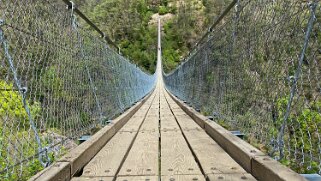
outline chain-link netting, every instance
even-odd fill
[[[215,28],[211,29],[209,33],[179,68],[164,77],[168,90],[209,116],[213,116],[214,120],[230,130],[240,130],[245,133],[247,141],[254,145],[299,173],[321,173],[321,84],[321,6],[316,2],[308,2],[300,0],[238,0],[232,7]]]
[[[98,36],[84,22],[74,11],[73,7],[67,7],[62,0],[0,0],[0,128],[0,180],[25,180],[52,162],[65,152],[76,145],[75,141],[80,135],[92,133],[109,122],[113,118],[142,98],[153,89],[156,75],[148,75],[114,51]]]

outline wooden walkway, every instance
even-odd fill
[[[238,138],[222,127],[208,119],[168,93],[164,88],[160,77],[153,93],[113,120],[112,124],[105,126],[88,140],[74,149],[50,166],[32,177],[30,181],[105,181],[212,181],[252,181],[257,179],[264,181],[304,181],[303,177],[269,157],[246,142]]]
[[[159,51],[157,70],[157,84],[152,94],[148,96],[118,117],[114,119],[113,124],[106,126],[84,143],[80,145],[48,168],[39,173],[30,180],[42,181],[46,180],[51,181],[62,180],[83,181],[91,180],[96,181],[218,181],[252,181],[256,179],[266,181],[277,180],[303,181],[305,179],[290,169],[280,164],[246,142],[238,138],[222,127],[210,120],[171,95],[165,90],[162,78],[160,55]]]
[[[198,124],[181,109],[167,93],[161,85],[158,85],[152,95],[130,119],[95,156],[84,168],[81,176],[72,178],[73,181],[93,180],[102,181],[156,181],[160,180],[173,181],[185,181],[226,180],[256,180],[249,174],[220,147]]]
[[[257,179],[264,181],[304,181],[303,177],[269,157],[248,143],[238,138],[222,127],[194,110],[184,103],[168,94],[163,85],[161,59],[161,30],[159,21],[158,35],[157,82],[154,92],[140,101],[121,115],[113,120],[113,124],[105,126],[88,140],[77,147],[48,167],[32,177],[30,181],[82,181],[90,180],[95,181],[204,181],[252,181]]]

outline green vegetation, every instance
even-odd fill
[[[31,157],[35,155],[34,151],[38,146],[33,137],[29,140],[21,139],[30,137],[30,133],[33,136],[29,131],[28,133],[29,125],[29,121],[28,116],[24,108],[22,101],[22,97],[18,91],[14,91],[14,86],[5,82],[0,80],[0,86],[2,90],[0,94],[0,118],[6,118],[5,122],[1,119],[0,122],[0,170],[4,170],[8,165],[14,165],[15,161],[9,154],[11,152],[16,149],[24,151],[24,157]],[[43,168],[38,160],[34,160],[31,162],[27,162],[22,169],[22,178],[28,178],[33,175],[39,171]],[[31,114],[34,120],[35,120],[39,117],[41,109],[39,102],[33,102],[35,103],[27,105],[31,108]],[[21,177],[18,173],[14,171],[8,173],[0,174],[0,180],[16,180]],[[15,137],[20,141],[14,145],[11,145],[10,138],[6,137],[10,135]],[[16,128],[16,127],[20,128],[18,132],[12,133],[12,127]],[[15,120],[19,120],[19,122],[13,121]],[[3,124],[8,124],[6,126]]]
[[[1,104],[0,111],[0,117],[7,117],[7,119],[12,120],[16,120],[14,119],[20,120],[20,122],[13,126],[25,127],[29,127],[29,123],[28,116],[24,108],[22,97],[19,92],[14,90],[14,86],[5,82],[0,80],[0,86],[2,90],[0,96],[0,106]],[[33,119],[37,119],[39,115],[41,110],[40,103],[36,102],[35,101],[32,105],[28,105],[30,108]]]
[[[312,155],[318,155],[320,151],[318,145],[319,143],[317,138],[319,133],[318,134],[318,129],[321,125],[321,116],[319,112],[321,106],[321,102],[316,101],[311,103],[307,105],[299,105],[293,106],[286,124],[284,139],[284,145],[294,145],[294,147],[299,148],[299,151],[287,146],[284,147],[284,157],[279,161],[283,164],[291,168],[299,173],[318,173],[319,168],[319,164],[317,160],[310,160],[310,158],[305,158],[306,161],[303,163],[304,157],[308,157],[305,153],[310,153]],[[275,119],[273,123],[263,129],[268,132],[269,137],[277,138],[279,131],[284,119],[284,117],[288,103],[289,97],[278,98],[274,109]],[[248,142],[260,149],[266,153],[271,153],[273,150],[273,144],[269,146],[265,145],[258,139],[250,135],[247,139]],[[239,118],[244,121],[244,123],[246,119],[252,120],[247,125],[254,128],[259,122],[257,117],[247,115]],[[275,156],[279,157],[280,156],[278,152],[274,152]],[[227,129],[233,129],[230,124]],[[298,160],[302,160],[302,163],[298,163]],[[221,121],[225,124],[228,123],[225,121]]]
[[[215,18],[231,0],[187,0],[183,1],[179,0],[137,0],[133,1],[129,0],[103,0],[101,1],[78,1],[80,10],[84,11],[86,15],[117,43],[124,55],[151,73],[155,72],[156,58],[157,34],[156,24],[158,15],[162,16],[163,22],[163,34],[162,43],[164,67],[166,72],[173,70],[194,46],[197,41],[205,32]]]
[[[8,169],[10,171],[0,174],[0,180],[26,180],[44,168],[38,159],[36,151],[38,150],[38,145],[35,139],[35,135],[30,129],[29,118],[25,110],[20,92],[15,90],[13,85],[0,80],[0,86],[1,90],[0,97],[0,135],[0,170]],[[31,105],[30,101],[27,101],[29,109],[31,110],[32,119],[37,122],[41,115],[41,107],[39,102],[33,102]],[[23,158],[35,158],[23,162],[20,168],[8,168],[6,167],[15,165],[17,161],[15,157],[12,157],[12,154],[20,150],[23,151]],[[43,147],[49,144],[50,140],[49,136],[41,135],[40,139]],[[43,161],[54,161],[56,156],[53,151],[48,153],[49,160],[44,159]],[[66,151],[62,146],[59,153],[61,154]],[[56,129],[54,132],[59,133]]]
[[[318,130],[321,126],[321,116],[319,112],[321,106],[321,102],[314,102],[307,105],[297,106],[301,109],[296,109],[292,111],[287,121],[287,129],[289,133],[285,138],[285,142],[289,142],[291,144],[303,149],[302,152],[306,153],[310,153],[313,155],[319,155],[319,148],[314,145],[318,145],[318,139],[311,139],[312,136],[316,138],[318,134]],[[294,150],[289,150],[285,146],[285,158],[281,160],[282,163],[290,167],[295,170],[299,173],[317,173],[319,168],[318,162],[313,160],[308,160],[308,163],[299,165],[297,162],[297,159],[301,159],[305,155],[300,155],[296,159],[288,157],[294,154]],[[275,123],[275,127],[271,129],[271,134],[276,135],[276,129],[279,128],[283,121],[283,118],[286,111],[286,107],[288,103],[288,97],[284,97],[277,101],[278,118]],[[311,168],[307,167],[311,164]],[[303,102],[304,100],[299,101]]]

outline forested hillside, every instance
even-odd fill
[[[159,16],[161,16],[163,21],[163,58],[165,71],[169,71],[175,68],[181,59],[184,57],[197,41],[205,32],[210,25],[230,1],[231,0],[88,0],[84,1],[78,0],[77,4],[78,8],[82,11],[113,40],[119,45],[123,54],[150,72],[154,72],[156,60],[156,46],[157,34],[156,23]]]

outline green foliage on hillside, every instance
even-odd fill
[[[29,128],[29,123],[28,116],[24,108],[22,97],[18,91],[14,91],[14,86],[5,82],[0,79],[0,86],[2,90],[0,94],[0,117],[8,119],[6,121],[0,120],[0,133],[2,133],[0,136],[0,170],[4,170],[8,165],[12,165],[16,162],[9,155],[13,149],[23,149],[26,157],[34,156],[34,148],[37,148],[37,143],[33,139],[28,142],[22,141],[24,140],[20,138],[25,138],[30,137],[30,132],[26,129]],[[28,162],[25,167],[22,168],[22,172],[23,178],[27,178],[35,174],[43,168],[38,160],[34,160],[33,162]],[[28,105],[31,110],[31,115],[33,119],[37,119],[39,115],[41,110],[40,103],[36,102]],[[10,145],[10,139],[8,136],[12,130],[8,129],[8,127],[18,127],[20,131],[16,132],[14,136],[18,138],[20,144],[14,145]],[[7,173],[0,174],[0,180],[16,180],[20,177],[17,172]],[[8,124],[8,122],[12,124],[9,126],[8,125],[4,126],[4,124]],[[19,122],[15,122],[14,120],[19,120]]]
[[[318,133],[318,128],[321,124],[321,117],[318,111],[319,111],[321,106],[321,102],[317,101],[305,106],[303,104],[301,109],[296,110],[296,113],[291,113],[288,120],[289,124],[287,126],[288,131],[289,129],[290,134],[285,138],[291,145],[295,145],[301,148],[304,153],[309,153],[309,152],[313,155],[319,155],[319,147],[314,147],[311,145],[318,145],[318,139],[311,139],[311,137],[317,137]],[[294,152],[293,150],[286,150],[286,158],[281,160],[282,163],[290,167],[299,173],[317,173],[319,168],[317,161],[311,161],[311,167],[307,167],[302,165],[298,165],[297,160],[293,158],[291,159],[287,159],[288,156]],[[280,127],[282,123],[284,115],[286,111],[286,107],[288,103],[288,97],[277,100],[277,105],[278,115],[279,115],[274,127],[271,128],[272,134],[276,135],[275,130]],[[305,100],[301,100],[302,103]],[[301,154],[300,157],[304,157]]]
[[[187,0],[183,1],[179,0],[111,0],[89,1],[78,1],[79,8],[112,39],[117,43],[124,55],[151,73],[155,70],[156,58],[157,32],[156,13],[163,17],[163,34],[162,43],[164,67],[166,72],[173,70],[178,65],[180,61],[193,47],[197,41],[205,32],[215,18],[231,0]],[[170,15],[168,18],[164,16]]]
[[[18,91],[14,91],[14,88],[12,84],[8,84],[0,79],[0,86],[3,91],[1,91],[0,98],[0,106],[1,104],[0,111],[0,115],[1,117],[5,117],[10,120],[13,119],[17,119],[21,121],[16,125],[14,126],[24,127],[28,127],[29,125],[28,116],[23,104],[22,97]],[[41,110],[40,103],[36,102],[31,105],[27,105],[30,107],[32,117],[35,119],[39,116]]]

